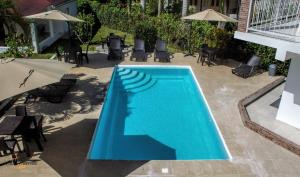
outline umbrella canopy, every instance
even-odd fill
[[[9,59],[3,60],[2,58],[0,65],[0,101],[5,99],[33,89],[54,83],[60,81],[61,77],[69,71],[74,65],[61,62],[55,60],[45,59]]]
[[[234,19],[216,11],[212,9],[208,9],[201,12],[196,13],[188,16],[182,17],[183,20],[193,20],[206,21],[210,21],[227,22],[238,22],[238,21]]]
[[[84,22],[84,21],[70,15],[64,13],[58,10],[53,10],[45,12],[44,12],[32,15],[27,16],[23,17],[26,19],[30,19],[45,20],[55,20],[59,21],[74,22]]]

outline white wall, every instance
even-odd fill
[[[279,108],[276,119],[286,123],[300,129],[300,53],[297,58],[292,59],[286,83],[282,96]]]
[[[39,43],[39,51],[41,51],[54,43],[55,41],[64,36],[64,34],[68,33],[68,26],[66,22],[62,21],[50,21],[46,22],[49,23],[49,29],[51,28],[50,25],[54,26],[53,27],[53,35],[44,40]],[[77,6],[76,1],[72,1],[58,6],[56,6],[56,9],[73,16],[76,16],[77,14]]]

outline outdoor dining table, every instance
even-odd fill
[[[13,139],[15,135],[21,135],[24,149],[25,153],[26,151],[27,156],[30,156],[30,150],[28,145],[23,135],[22,131],[22,127],[28,125],[24,125],[27,121],[24,119],[29,117],[21,116],[6,116],[0,123],[0,135],[7,135],[12,137]],[[42,150],[43,149],[41,145],[42,144],[38,144],[40,150],[41,149]],[[18,148],[20,149],[19,146]],[[29,123],[31,123],[30,121]]]

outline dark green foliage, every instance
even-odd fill
[[[224,57],[235,59],[244,62],[246,62],[254,53],[258,55],[262,58],[262,68],[267,69],[269,65],[273,63],[277,64],[279,74],[286,75],[289,67],[289,61],[285,62],[285,63],[275,60],[275,49],[255,44],[247,43],[233,38],[233,33],[236,29],[236,25],[232,23],[225,24],[225,30],[219,29],[216,27],[217,23],[202,22],[192,21],[191,40],[191,46],[186,45],[188,44],[190,29],[190,23],[181,20],[177,13],[173,11],[175,6],[169,9],[168,7],[166,11],[171,13],[163,13],[159,16],[150,16],[156,13],[149,13],[146,9],[146,14],[142,13],[140,6],[136,4],[132,6],[131,14],[130,12],[129,14],[127,8],[123,8],[119,6],[106,5],[102,5],[98,11],[98,16],[103,24],[104,25],[114,29],[126,32],[131,34],[135,34],[136,37],[140,37],[146,40],[148,51],[152,46],[156,37],[163,39],[171,46],[181,50],[187,50],[187,47],[191,47],[193,52],[197,52],[199,48],[203,43],[207,43],[211,47],[224,48]]]
[[[135,38],[139,39],[143,39],[145,42],[145,46],[146,52],[153,52],[156,40],[157,40],[157,31],[155,27],[150,23],[146,22],[143,22],[136,25],[134,33],[135,34]]]
[[[98,19],[97,14],[93,9],[91,6],[90,2],[86,1],[84,1],[80,4],[79,4],[78,8],[78,12],[79,14],[92,15],[93,19],[92,31],[92,36],[94,36],[97,32],[98,30],[101,26],[100,20]]]
[[[5,42],[8,48],[8,50],[4,53],[6,57],[13,57],[17,58],[30,57],[33,53],[33,49],[29,40],[28,40],[22,35],[17,36],[16,34],[10,34],[5,40]]]

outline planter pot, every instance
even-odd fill
[[[277,68],[276,64],[270,64],[269,67],[269,71],[268,69],[269,76],[275,76],[276,74]]]

